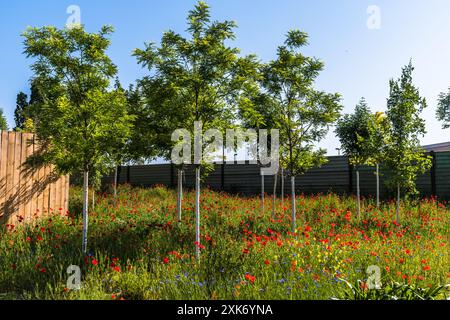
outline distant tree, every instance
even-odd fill
[[[0,108],[0,130],[6,131],[7,129],[8,131],[8,126],[7,121],[4,115],[3,110],[4,109]]]
[[[390,80],[390,93],[387,103],[387,110],[386,114],[389,122],[389,140],[385,147],[385,164],[390,169],[391,173],[389,181],[389,185],[397,188],[397,206],[396,215],[397,223],[400,223],[400,198],[402,189],[409,194],[417,193],[416,184],[416,179],[418,175],[423,173],[431,167],[431,158],[425,155],[424,150],[421,146],[419,138],[426,133],[425,126],[425,122],[420,115],[426,105],[425,99],[421,97],[418,89],[414,86],[412,78],[412,73],[414,69],[411,62],[403,68],[401,77],[397,80]]]
[[[60,30],[54,27],[30,28],[23,34],[26,56],[35,59],[32,68],[34,75],[33,81],[37,89],[39,101],[35,103],[37,120],[35,124],[37,137],[44,147],[40,160],[54,165],[56,170],[64,174],[76,172],[84,172],[83,187],[84,191],[83,202],[83,252],[87,253],[89,175],[108,172],[115,164],[114,153],[116,144],[127,140],[130,134],[132,117],[127,114],[127,101],[122,91],[111,88],[111,83],[117,73],[117,68],[106,54],[110,41],[107,36],[113,32],[112,27],[104,26],[99,33],[88,33],[81,27]]]
[[[270,95],[260,91],[259,85],[263,79],[260,73],[255,77],[255,85],[250,87],[240,99],[239,108],[239,117],[241,126],[245,129],[255,129],[257,137],[260,129],[267,130],[268,132],[273,129],[278,129],[277,116],[277,109],[270,96]],[[274,175],[273,204],[273,209],[272,216],[274,217],[276,213],[276,197],[277,179],[279,172]],[[264,199],[265,195],[264,184],[264,177],[263,170],[261,170],[261,191],[262,213],[264,213]],[[270,134],[268,140],[268,148],[272,150]],[[261,64],[258,69],[260,70],[264,68]]]
[[[346,114],[337,121],[336,132],[340,140],[342,149],[345,155],[349,157],[350,164],[356,167],[357,195],[357,207],[358,217],[362,216],[361,215],[360,186],[360,176],[359,172],[360,166],[368,164],[370,157],[370,151],[367,141],[369,141],[371,132],[370,127],[370,123],[373,119],[371,112],[364,98],[363,97],[357,105],[353,114]]]
[[[198,2],[194,9],[189,12],[187,33],[191,39],[187,39],[173,31],[164,32],[159,49],[153,44],[148,44],[144,50],[139,49],[134,52],[138,62],[151,71],[152,75],[144,78],[140,82],[144,98],[154,106],[152,111],[160,123],[158,127],[164,129],[159,136],[164,138],[160,141],[168,142],[174,129],[187,129],[194,138],[194,122],[202,122],[201,135],[210,129],[216,129],[224,133],[226,129],[230,127],[235,117],[234,105],[246,82],[248,73],[253,71],[254,57],[238,58],[239,49],[228,46],[228,42],[234,39],[234,31],[235,23],[230,21],[219,22],[211,20],[209,6],[203,2]],[[197,258],[200,256],[200,190],[201,166],[197,164],[196,171],[196,203],[195,201]],[[178,143],[170,141],[172,147]]]
[[[446,129],[450,128],[450,87],[448,93],[442,93],[439,95],[437,113],[436,112],[437,118],[438,120],[443,122],[443,128]]]
[[[28,96],[25,93],[21,92],[17,95],[16,102],[16,108],[14,113],[14,117],[16,126],[14,130],[16,131],[20,131],[24,130],[25,126],[26,116],[27,110],[29,106],[28,100]]]
[[[317,59],[305,56],[299,50],[307,45],[308,35],[298,30],[294,30],[289,32],[283,46],[278,47],[277,59],[266,64],[263,70],[262,90],[269,97],[275,109],[277,126],[280,130],[281,150],[280,158],[282,167],[289,169],[291,177],[292,203],[292,233],[296,232],[296,215],[295,176],[304,174],[312,168],[322,165],[327,161],[325,156],[326,150],[316,148],[316,144],[325,137],[330,127],[339,117],[342,108],[339,94],[330,94],[314,89],[314,83],[317,77],[324,67],[323,63]]]

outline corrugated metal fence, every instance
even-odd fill
[[[311,194],[333,192],[339,194],[346,194],[353,193],[356,189],[356,178],[355,169],[350,166],[347,157],[339,156],[337,157],[329,157],[329,162],[320,168],[310,170],[306,175],[296,177],[296,191]],[[216,165],[214,170],[202,184],[216,190],[221,190],[232,193],[255,194],[260,193],[261,183],[260,170],[257,165],[243,164],[237,164]],[[155,165],[122,167],[119,170],[119,184],[130,184],[134,186],[149,187],[156,185],[176,186],[177,176],[177,170],[172,164]],[[434,166],[430,171],[418,177],[417,184],[419,190],[423,196],[437,195],[442,198],[450,199],[450,151],[440,153],[432,153]],[[361,195],[372,196],[376,194],[376,184],[375,167],[361,167],[360,172]],[[188,166],[185,172],[185,187],[194,188],[194,166]],[[384,183],[387,174],[381,167],[380,184],[380,191],[383,198],[391,197]],[[267,193],[273,193],[274,176],[265,176],[265,189]],[[104,184],[113,184],[113,174],[102,179]],[[290,183],[286,179],[285,184],[285,193],[290,193]],[[277,191],[281,192],[280,181],[278,181]]]
[[[40,216],[48,214],[51,210],[60,211],[64,213],[68,210],[69,192],[69,176],[58,177],[53,171],[52,168],[48,166],[37,168],[33,168],[26,165],[27,158],[39,151],[39,147],[35,144],[34,134],[0,131],[0,224],[16,224],[20,222],[28,221]]]

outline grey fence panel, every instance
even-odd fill
[[[439,196],[446,199],[450,200],[450,152],[443,152],[441,153],[436,153],[436,191]]]
[[[328,157],[328,163],[319,168],[308,171],[305,175],[301,175],[296,178],[296,193],[312,194],[332,192],[340,194],[356,193],[356,169],[349,166],[348,159],[343,157]],[[232,193],[251,194],[259,194],[261,190],[260,166],[248,163],[244,164],[225,165],[217,164],[214,170],[202,183],[204,187],[208,187],[214,190],[221,190]],[[119,184],[129,183],[134,186],[150,187],[159,184],[173,187],[177,185],[177,171],[175,167],[169,164],[156,165],[125,167],[120,167]],[[450,199],[450,152],[435,153],[435,165],[433,169],[418,177],[417,182],[418,189],[423,196],[432,196],[434,190],[439,197]],[[374,197],[376,193],[376,182],[375,167],[363,166],[359,168],[361,193],[364,197]],[[389,174],[384,168],[380,166],[380,194],[383,199],[395,196],[393,192],[388,190],[385,184]],[[188,189],[195,187],[195,165],[185,166],[184,187]],[[265,193],[273,194],[274,176],[264,176]],[[291,193],[290,179],[285,177],[285,194]],[[112,184],[114,173],[103,178],[103,184]],[[281,181],[278,177],[277,194],[281,194]]]

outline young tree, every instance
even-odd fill
[[[4,115],[3,110],[4,109],[0,108],[0,131],[4,131],[8,130],[8,126],[7,121]]]
[[[368,161],[370,157],[370,151],[366,142],[369,141],[371,132],[370,129],[370,123],[373,118],[369,108],[364,98],[362,98],[355,108],[354,114],[346,114],[338,120],[335,133],[336,132],[340,140],[342,149],[345,155],[349,157],[350,164],[356,167],[357,195],[357,207],[358,217],[361,217],[360,185],[360,176],[359,172],[360,166],[368,164]]]
[[[16,102],[16,108],[14,113],[14,117],[16,126],[14,130],[19,131],[24,130],[25,126],[26,116],[27,110],[29,106],[28,100],[28,96],[25,93],[21,92],[17,95]]]
[[[228,46],[226,43],[234,39],[234,33],[235,23],[230,21],[219,22],[211,21],[209,6],[203,2],[198,2],[194,9],[189,12],[187,32],[190,36],[190,40],[172,31],[164,32],[159,49],[153,44],[147,44],[144,50],[137,49],[134,54],[137,58],[139,63],[151,71],[152,75],[145,78],[140,82],[144,92],[144,97],[156,105],[153,110],[164,129],[173,129],[160,135],[165,137],[164,141],[169,141],[172,147],[177,143],[171,141],[171,135],[174,129],[186,129],[194,136],[194,123],[201,123],[203,127],[199,131],[200,136],[209,129],[218,129],[223,133],[231,124],[235,116],[233,108],[238,97],[246,81],[247,75],[253,66],[254,57],[242,58],[238,57],[239,50]],[[201,167],[197,162],[196,171],[196,203],[195,207],[197,256],[199,259],[200,233],[200,189]]]
[[[112,27],[104,26],[99,33],[88,33],[81,27],[60,30],[54,27],[30,28],[23,34],[26,56],[36,59],[31,68],[34,72],[34,82],[38,89],[41,102],[34,105],[39,115],[35,124],[37,137],[44,147],[41,157],[42,161],[53,164],[58,172],[65,174],[76,172],[84,172],[83,187],[84,191],[83,220],[83,252],[87,254],[88,212],[88,193],[90,173],[106,173],[114,164],[112,157],[114,153],[113,148],[116,142],[126,140],[130,134],[132,117],[127,114],[127,103],[123,92],[111,89],[111,82],[117,74],[117,69],[105,52],[111,43],[107,36],[113,32]]]
[[[450,128],[450,87],[448,93],[442,93],[439,95],[437,113],[436,111],[437,118],[438,120],[443,122],[443,129],[447,129]]]
[[[389,141],[389,122],[386,116],[383,112],[377,112],[371,115],[368,126],[369,132],[369,136],[364,139],[361,139],[359,143],[363,144],[366,149],[369,156],[367,160],[367,164],[371,165],[376,167],[376,197],[377,209],[380,205],[380,164],[384,162],[385,154],[385,147]]]
[[[276,109],[276,117],[277,126],[280,130],[281,148],[281,167],[289,169],[291,178],[292,202],[292,233],[296,232],[296,214],[295,177],[305,173],[310,169],[321,165],[326,162],[325,150],[315,148],[315,144],[324,138],[330,127],[339,117],[342,108],[339,94],[330,94],[313,89],[315,80],[324,67],[323,63],[315,58],[307,57],[301,53],[300,49],[307,45],[308,37],[306,33],[295,30],[289,32],[284,45],[279,47],[277,59],[267,64],[263,69],[263,77],[262,86],[263,90],[270,98]]]
[[[417,175],[423,173],[431,167],[431,158],[425,155],[420,143],[419,137],[425,135],[425,122],[420,116],[423,109],[426,108],[426,100],[420,96],[419,91],[414,85],[412,79],[412,73],[414,69],[411,62],[403,68],[401,77],[397,80],[390,80],[390,95],[387,101],[387,110],[386,114],[389,122],[389,140],[385,148],[385,164],[392,172],[389,180],[390,186],[396,186],[397,190],[397,206],[396,215],[397,223],[400,223],[400,215],[399,217],[401,189],[410,194],[417,192],[415,182]]]

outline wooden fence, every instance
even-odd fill
[[[53,212],[64,214],[68,211],[69,189],[69,177],[65,176],[61,177],[55,174],[51,166],[32,167],[26,164],[26,160],[32,155],[39,151],[39,148],[35,141],[34,134],[0,131],[0,225],[5,224],[15,225],[48,215]]]

